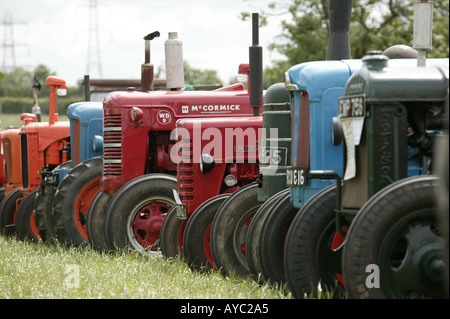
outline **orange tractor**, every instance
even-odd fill
[[[10,234],[17,232],[20,236],[28,238],[35,241],[39,239],[39,235],[36,229],[33,214],[34,197],[41,180],[41,175],[43,171],[51,170],[60,164],[70,159],[70,126],[68,121],[58,123],[58,115],[56,105],[57,95],[65,95],[67,88],[64,80],[54,76],[49,76],[45,82],[49,87],[49,122],[37,122],[37,115],[26,113],[22,114],[20,119],[24,121],[22,128],[2,131],[2,142],[4,151],[5,167],[5,195],[0,205],[0,231]]]

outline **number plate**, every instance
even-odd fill
[[[364,117],[365,113],[365,98],[364,94],[359,96],[355,96],[343,97],[339,98],[339,117],[343,118],[360,117]]]
[[[303,167],[291,167],[286,169],[286,186],[289,187],[298,186],[302,186],[306,185],[307,177],[306,179],[307,173],[307,168]]]

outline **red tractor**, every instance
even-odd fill
[[[58,122],[58,115],[56,105],[56,95],[65,95],[67,88],[63,79],[50,75],[45,82],[50,88],[49,113],[49,122],[37,122],[36,115],[25,113],[21,117],[25,125],[18,131],[13,132],[19,137],[12,137],[8,140],[20,139],[20,161],[16,162],[17,158],[17,143],[13,144],[15,151],[6,156],[6,176],[9,170],[20,163],[21,171],[21,183],[7,194],[0,205],[0,227],[10,234],[15,232],[16,228],[21,230],[19,235],[38,241],[39,235],[35,227],[34,219],[32,214],[35,195],[41,181],[40,170],[49,170],[70,159],[70,131],[69,122]],[[2,134],[5,147],[8,147],[7,137]]]
[[[181,120],[177,122],[177,135],[181,137],[177,144],[181,154],[177,169],[177,205],[171,208],[163,222],[161,230],[161,250],[164,256],[173,257],[179,254],[183,249],[183,238],[185,228],[192,214],[201,215],[199,221],[191,229],[190,238],[197,236],[199,243],[195,246],[206,253],[202,255],[208,260],[202,264],[214,265],[209,248],[209,228],[214,208],[217,209],[221,202],[238,189],[255,181],[259,174],[258,149],[260,145],[262,130],[262,115],[253,117],[231,118],[193,119]],[[211,203],[213,208],[209,205],[205,210],[206,203]]]

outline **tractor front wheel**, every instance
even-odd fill
[[[173,195],[173,190],[177,188],[177,181],[175,177],[163,174],[149,174],[134,179],[123,186],[119,190],[113,197],[107,208],[105,223],[105,231],[108,244],[110,249],[117,249],[130,248],[152,256],[157,254],[160,246],[160,231],[163,220],[170,209],[175,203]]]
[[[16,188],[9,193],[9,194],[5,196],[0,205],[0,231],[7,235],[11,235],[15,233],[15,216],[17,205],[17,201],[21,199],[23,195],[20,188]]]
[[[26,239],[33,242],[39,242],[41,239],[39,234],[37,230],[33,212],[33,208],[36,196],[38,189],[34,189],[22,199],[17,209],[15,221],[16,232],[21,239]]]
[[[211,230],[211,237],[210,235],[212,256],[217,268],[220,269],[227,275],[233,272],[237,275],[242,276],[248,276],[250,273],[246,259],[245,243],[247,232],[253,216],[262,204],[257,200],[258,186],[255,182],[241,188],[236,191],[222,204],[213,220]]]
[[[246,241],[246,253],[248,266],[250,271],[255,279],[260,278],[264,281],[268,279],[263,276],[262,269],[259,246],[260,239],[263,235],[261,231],[264,221],[270,212],[272,208],[283,195],[283,194],[290,193],[290,189],[286,189],[281,191],[268,199],[264,203],[258,210],[253,217],[247,234]]]
[[[360,210],[354,219],[348,233],[343,255],[343,272],[349,298],[374,298],[378,299],[389,298],[448,298],[447,293],[444,254],[445,241],[443,237],[443,229],[438,219],[435,194],[439,180],[434,176],[427,175],[407,178],[399,181],[388,186],[370,198]]]
[[[211,224],[220,206],[231,194],[221,194],[208,199],[197,208],[190,217],[187,223],[184,233],[183,240],[184,256],[189,265],[194,268],[199,269],[204,267],[210,269],[215,269],[216,267],[211,253],[210,240]]]
[[[272,208],[265,219],[262,226],[260,239],[259,244],[259,253],[263,277],[268,279],[272,282],[282,284],[286,282],[284,267],[284,250],[287,233],[293,219],[298,211],[298,209],[294,207],[291,201],[290,192],[288,192],[280,197],[280,199]]]
[[[52,242],[55,238],[55,230],[53,226],[52,219],[52,213],[53,201],[54,197],[57,187],[57,185],[47,182],[44,177],[37,191],[34,203],[34,214],[35,226],[40,237],[43,242]],[[53,171],[54,172],[61,170],[66,170],[71,168],[72,163],[71,161],[67,161],[54,168]]]
[[[307,201],[294,218],[287,235],[284,253],[285,275],[289,287],[296,298],[303,298],[312,296],[317,298],[319,294],[319,283],[323,292],[330,292],[337,291],[336,297],[344,290],[342,277],[341,264],[342,252],[345,236],[338,232],[335,225],[336,217],[336,185],[331,185],[321,190]],[[341,225],[342,233],[348,229],[347,225]]]
[[[98,192],[93,198],[88,210],[86,228],[86,232],[88,237],[88,241],[91,247],[99,251],[108,251],[109,249],[106,237],[104,226],[106,210],[111,198],[108,194],[102,192]]]
[[[187,220],[185,220],[178,218],[177,213],[176,206],[172,206],[164,219],[161,227],[160,236],[160,246],[163,256],[170,258],[170,257],[183,256],[183,235]]]

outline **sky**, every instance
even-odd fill
[[[248,62],[248,52],[252,42],[251,20],[243,21],[239,18],[240,12],[259,12],[268,8],[268,4],[273,0],[137,0],[97,0],[97,18],[102,75],[98,70],[98,61],[93,54],[89,75],[93,78],[140,78],[140,67],[144,61],[145,35],[158,30],[162,36],[151,41],[151,62],[156,69],[165,68],[164,43],[168,38],[168,32],[178,32],[178,37],[183,43],[183,58],[193,68],[215,70],[225,84],[236,76],[239,64]],[[9,44],[14,40],[15,65],[31,71],[39,64],[43,64],[58,76],[64,79],[69,86],[73,86],[87,73],[89,33],[94,34],[89,27],[89,0],[0,0],[0,66],[12,64],[12,56],[5,41]],[[269,25],[259,29],[259,43],[263,48],[263,66],[270,66],[272,61],[283,57],[268,51],[268,45],[282,32],[280,21],[282,17],[269,19]],[[11,37],[11,25],[4,25],[8,21],[12,21],[13,37]],[[97,48],[95,41],[91,48]]]

